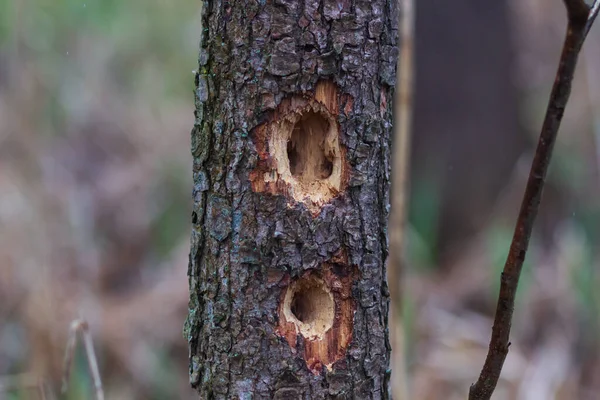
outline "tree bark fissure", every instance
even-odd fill
[[[202,399],[352,399],[389,399],[388,294],[385,265],[388,253],[387,230],[389,202],[392,105],[396,69],[398,20],[395,0],[212,1],[203,2],[203,27],[196,84],[196,116],[192,136],[194,185],[190,260],[188,272],[190,289],[189,312],[184,331],[189,344],[190,382]],[[347,169],[331,197],[315,204],[296,199],[278,185],[271,191],[256,189],[253,172],[265,165],[277,173],[278,167],[267,141],[258,134],[260,129],[278,121],[281,105],[302,98],[327,106],[316,93],[321,83],[335,87],[337,109],[330,109],[338,124],[340,151],[334,149],[303,164],[293,158],[291,176],[316,164],[320,169],[306,175],[311,182],[337,173],[334,155],[342,156]],[[309,315],[328,302],[334,299],[335,318],[322,323],[329,333],[320,335],[336,345],[318,344],[303,332],[313,332],[304,325],[330,317]],[[286,293],[294,287],[307,289],[303,296],[317,296],[317,300],[292,300],[294,311],[280,312]],[[313,152],[317,142],[298,140],[296,157]],[[351,337],[329,338],[349,318]],[[316,120],[306,125],[308,131],[328,124]],[[307,360],[307,354],[318,347],[317,360]],[[282,334],[281,327],[285,325],[297,330],[290,333]],[[281,322],[295,312],[291,326]]]

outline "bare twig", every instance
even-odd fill
[[[65,353],[63,376],[62,391],[63,395],[67,392],[72,362],[75,352],[77,341],[77,334],[81,333],[88,362],[90,373],[92,376],[97,400],[104,400],[104,395],[98,365],[93,346],[93,342],[87,321],[79,319],[72,322],[69,333],[69,336]]]
[[[477,382],[470,387],[469,400],[485,400],[490,399],[498,381],[510,344],[509,337],[516,292],[521,271],[535,219],[538,211],[546,175],[557,134],[571,90],[571,85],[579,53],[588,32],[600,8],[600,0],[596,0],[591,8],[582,0],[564,0],[568,16],[568,26],[558,69],[543,124],[538,144],[529,177],[509,252],[501,278],[500,291],[487,358]]]
[[[68,340],[65,352],[64,366],[62,388],[62,393],[66,394],[68,387],[71,367],[76,348],[77,340],[77,334],[81,333],[83,339],[85,351],[93,381],[97,400],[104,400],[104,395],[91,335],[89,331],[89,327],[86,321],[79,319],[72,322],[70,327]],[[48,392],[51,400],[55,398],[52,390],[48,391],[48,386],[45,381],[30,373],[4,377],[0,377],[0,393],[25,389],[37,389],[40,400],[46,400]]]
[[[392,351],[392,382],[391,386],[393,397],[398,400],[404,400],[408,398],[408,393],[405,362],[404,335],[402,316],[402,303],[403,245],[407,191],[406,181],[409,153],[410,132],[412,113],[414,30],[414,0],[399,0],[400,24],[400,47],[396,87],[395,112],[395,128],[393,150],[393,158],[392,207],[390,219],[390,255],[387,272],[391,298],[390,313],[390,324]]]
[[[587,20],[584,35],[584,40],[587,35],[600,11],[600,1],[595,1],[592,6],[590,10],[588,19]]]

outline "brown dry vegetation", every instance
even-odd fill
[[[196,2],[179,3],[176,8],[164,1],[102,2],[7,1],[0,8],[0,376],[28,371],[58,382],[69,322],[80,315],[90,322],[108,398],[184,398],[192,396],[187,384],[186,346],[181,333],[187,306],[187,281],[186,276],[191,177],[189,133],[193,120],[193,74],[197,52],[199,11]],[[83,358],[77,356],[71,398],[88,398],[91,388]]]

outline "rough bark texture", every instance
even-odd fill
[[[396,1],[386,0],[233,1],[205,1],[203,7],[203,31],[196,84],[196,118],[192,136],[194,180],[191,248],[189,270],[190,295],[189,314],[185,329],[190,355],[190,381],[202,399],[374,399],[389,398],[389,347],[387,325],[389,296],[385,279],[385,262],[388,254],[387,223],[389,208],[390,150],[393,93],[397,55],[397,26]],[[322,129],[334,139],[304,140],[302,135],[316,135]],[[322,154],[309,160],[298,159],[319,150]],[[310,193],[316,186],[325,191],[325,196]],[[288,149],[275,149],[287,137]],[[276,134],[289,135],[278,141],[269,136]]]

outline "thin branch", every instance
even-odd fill
[[[596,0],[592,6],[591,8],[589,17],[586,24],[584,36],[585,35],[586,37],[600,11],[600,0]]]
[[[583,0],[564,0],[568,16],[568,26],[558,69],[543,124],[538,144],[520,210],[508,256],[502,273],[500,290],[488,353],[478,381],[470,387],[469,400],[489,400],[496,386],[510,345],[509,339],[516,292],[521,271],[526,254],[535,219],[538,211],[546,175],[557,134],[571,90],[571,86],[579,53],[588,32],[598,12],[600,0],[596,0],[591,9]]]
[[[566,7],[569,21],[569,24],[575,21],[580,22],[586,22],[589,16],[590,8],[584,0],[563,0]]]
[[[392,357],[391,361],[392,373],[391,386],[393,398],[399,400],[409,399],[408,394],[405,360],[404,328],[402,317],[403,247],[406,210],[407,187],[406,183],[408,166],[411,122],[413,106],[414,56],[414,17],[415,13],[414,0],[399,0],[400,49],[398,62],[394,116],[393,161],[392,188],[392,206],[390,218],[390,252],[387,274],[391,300],[390,307],[390,330],[392,350]]]
[[[104,400],[104,394],[97,362],[96,356],[94,351],[92,339],[88,324],[86,321],[80,319],[72,322],[69,333],[69,336],[65,353],[63,375],[62,392],[63,394],[67,393],[70,376],[71,367],[77,342],[77,334],[81,333],[83,339],[85,351],[88,362],[89,368],[93,381],[97,400]]]

